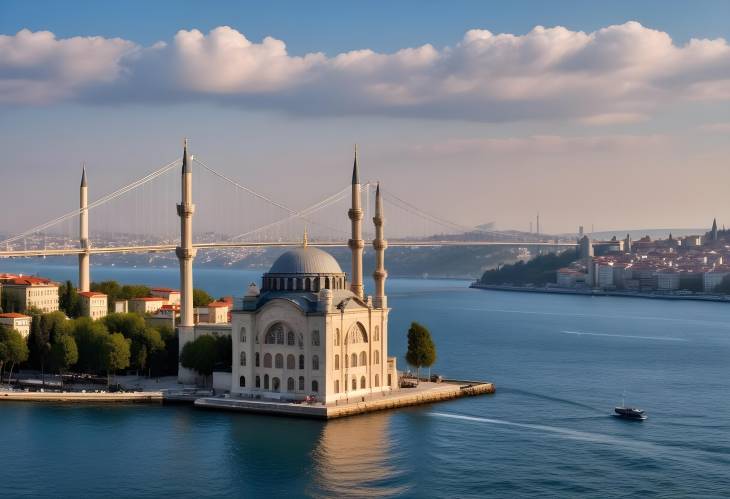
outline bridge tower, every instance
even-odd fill
[[[78,286],[78,290],[82,292],[86,292],[90,291],[90,248],[88,228],[88,189],[85,164],[82,169],[82,175],[80,187],[80,205],[79,228],[80,247],[82,251],[78,256],[78,269],[79,273]]]
[[[387,246],[387,242],[384,238],[384,233],[383,229],[384,221],[382,200],[379,182],[376,189],[375,214],[373,221],[375,228],[375,238],[373,241],[373,246],[375,253],[375,260],[376,267],[373,276],[375,284],[375,292],[373,300],[374,307],[379,308],[387,308],[387,298],[385,292],[385,281],[388,275],[384,265],[384,253]]]
[[[180,245],[176,249],[176,254],[179,260],[180,268],[181,312],[179,327],[184,328],[194,327],[193,312],[193,280],[192,265],[196,252],[192,242],[192,218],[195,211],[195,206],[192,202],[192,164],[188,149],[187,139],[185,139],[183,157],[181,186],[182,184],[181,204],[177,205],[177,212],[181,221],[181,230]]]
[[[361,186],[359,178],[359,171],[357,149],[357,145],[355,145],[353,170],[352,179],[352,198],[351,207],[348,213],[352,228],[351,238],[348,242],[348,246],[351,250],[352,256],[352,267],[350,290],[357,296],[364,300],[362,265],[364,242],[362,238],[361,223],[363,216],[363,211],[361,207]]]

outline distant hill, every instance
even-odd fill
[[[504,265],[498,268],[484,272],[480,281],[483,284],[498,285],[502,284],[517,285],[523,285],[532,284],[538,286],[556,282],[557,270],[568,265],[577,259],[577,253],[575,249],[570,249],[558,254],[550,253],[543,255],[539,255],[533,259],[526,262],[520,261],[513,264]]]

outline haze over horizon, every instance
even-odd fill
[[[730,182],[730,4],[723,2],[611,2],[611,9],[569,1],[552,4],[524,1],[506,7],[466,1],[457,9],[413,2],[364,7],[327,2],[250,5],[222,2],[210,6],[187,2],[128,2],[123,5],[77,2],[74,10],[52,2],[0,2],[0,141],[4,190],[0,213],[0,231],[18,231],[75,208],[81,162],[88,165],[92,200],[179,156],[182,137],[190,137],[193,152],[230,176],[294,207],[302,207],[343,187],[348,182],[353,143],[359,143],[363,178],[382,182],[405,199],[448,220],[471,226],[495,220],[499,229],[527,230],[539,210],[544,233],[576,232],[578,225],[604,232],[612,228],[707,227],[715,216],[721,226],[730,222],[725,186]]]

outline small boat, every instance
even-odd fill
[[[647,417],[644,410],[628,407],[623,406],[614,408],[615,413],[614,416],[621,418],[627,419],[638,420],[643,420],[647,419]]]

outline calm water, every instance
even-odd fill
[[[296,497],[300,496],[335,497],[384,496],[420,497],[727,497],[730,486],[730,305],[725,304],[540,295],[469,290],[462,281],[389,280],[391,306],[390,352],[403,355],[408,321],[420,320],[431,328],[440,356],[435,370],[452,376],[494,380],[498,386],[496,395],[334,421],[330,423],[200,411],[178,407],[144,406],[85,407],[0,404],[0,497]],[[205,270],[196,272],[196,284],[218,294],[239,294],[259,273]],[[93,269],[94,278],[176,285],[175,270]],[[647,410],[650,418],[643,423],[624,422],[608,416],[625,389],[628,401]],[[41,273],[56,278],[73,277],[74,269],[45,266]],[[3,262],[0,271],[41,268]]]

